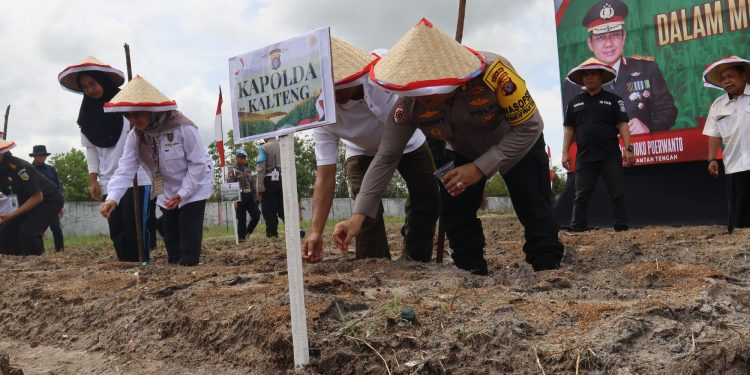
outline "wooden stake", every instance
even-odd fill
[[[2,139],[5,140],[7,139],[7,133],[8,125],[9,113],[11,105],[8,105],[6,109],[4,121],[4,128],[3,132]]]
[[[465,13],[466,0],[459,0],[459,5],[457,25],[455,39],[457,42],[461,43],[463,34],[464,23]]]
[[[133,180],[133,197],[135,213],[135,219],[136,235],[138,246],[139,263],[143,266],[146,259],[145,246],[144,241],[142,219],[142,204],[137,175],[136,173]],[[132,73],[129,44],[125,43],[124,46],[125,52],[128,81],[132,80]]]
[[[436,263],[443,263],[444,252],[445,246],[445,231],[442,224],[442,219],[439,218],[437,225],[438,229],[438,233],[436,245]],[[466,0],[459,0],[459,6],[457,24],[455,40],[461,44],[462,39],[465,13]]]
[[[280,136],[279,144],[280,148],[282,181],[282,192],[285,217],[284,221],[287,258],[289,293],[293,349],[295,366],[299,367],[309,363],[309,347],[304,296],[304,289],[299,218],[299,203],[297,189],[297,182],[294,147],[294,134]]]

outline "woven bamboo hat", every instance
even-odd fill
[[[129,112],[140,111],[159,112],[177,109],[176,101],[171,100],[139,75],[138,75],[121,89],[122,90],[108,102],[104,104],[104,112]]]
[[[16,146],[16,143],[14,142],[1,139],[0,140],[0,153],[4,153],[10,150]]]
[[[745,71],[750,72],[750,61],[736,56],[731,56],[719,60],[709,64],[706,66],[703,72],[703,76],[704,86],[713,88],[722,89],[720,79],[720,74],[727,68],[732,66],[743,65],[745,66]]]
[[[370,71],[369,76],[372,81],[385,88],[399,93],[404,96],[417,96],[444,93],[450,92],[462,84],[481,74],[485,67],[485,60],[480,54],[457,42],[436,27],[428,19],[423,18],[389,50],[387,55],[378,61]]]
[[[588,70],[600,70],[602,73],[602,85],[607,84],[616,78],[616,71],[610,66],[595,58],[590,58],[570,71],[567,75],[567,79],[573,83],[583,87],[583,73]]]
[[[331,37],[331,46],[333,69],[334,84],[336,89],[354,86],[361,84],[362,78],[366,76],[372,66],[379,58],[375,55],[367,52],[337,38]]]
[[[78,73],[86,71],[101,71],[111,80],[114,85],[118,87],[122,85],[125,80],[123,72],[104,63],[92,56],[88,56],[79,62],[64,69],[58,75],[58,80],[63,88],[76,93],[82,94],[83,92],[78,83],[77,80]]]

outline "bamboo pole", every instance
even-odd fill
[[[436,263],[442,263],[443,261],[445,245],[445,231],[443,227],[442,219],[438,218],[438,234],[436,246]],[[457,24],[455,38],[457,42],[461,43],[463,34],[466,0],[459,0],[459,4]]]
[[[141,195],[139,189],[138,178],[136,173],[133,179],[133,197],[135,213],[135,219],[136,235],[138,246],[139,263],[142,265],[147,265],[143,232],[142,211],[142,206]],[[126,61],[128,81],[132,80],[132,71],[129,46],[126,42],[124,46]]]
[[[4,120],[4,127],[2,137],[3,140],[7,139],[7,133],[8,125],[9,113],[11,105],[8,105],[6,109]]]

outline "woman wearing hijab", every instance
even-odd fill
[[[81,130],[81,144],[86,150],[86,158],[89,174],[89,194],[94,201],[101,201],[107,197],[106,187],[115,170],[122,155],[129,124],[121,115],[114,113],[105,113],[103,109],[104,104],[119,92],[119,86],[124,83],[124,76],[122,72],[105,64],[90,55],[82,61],[63,70],[58,77],[59,81],[63,88],[83,95],[82,101],[77,122]],[[133,192],[131,187],[123,196],[122,203],[108,220],[110,236],[119,261],[139,261],[135,221],[135,210],[133,202]],[[151,181],[143,169],[138,168],[138,178],[140,195],[143,199],[144,227],[148,228],[144,236],[146,244],[155,244],[155,203],[148,200]]]
[[[199,136],[197,126],[177,109],[176,102],[168,98],[143,78],[138,75],[105,105],[104,112],[120,112],[129,120],[133,127],[127,136],[123,155],[115,172],[107,186],[109,194],[101,207],[101,215],[109,218],[118,206],[139,164],[144,166],[153,181],[152,192],[162,212],[163,235],[169,263],[190,266],[199,264],[205,205],[213,190],[213,177],[212,162]]]

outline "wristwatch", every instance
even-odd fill
[[[634,148],[632,144],[631,144],[627,146],[626,145],[625,150],[629,152],[633,152],[634,150]]]

